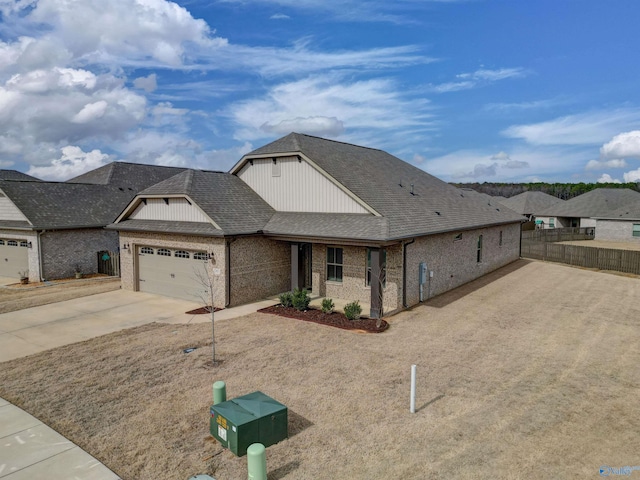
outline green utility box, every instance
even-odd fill
[[[221,444],[239,457],[245,455],[249,446],[254,443],[260,443],[267,447],[288,438],[288,418],[287,407],[261,392],[258,391],[227,401],[212,405],[210,409],[210,432]]]

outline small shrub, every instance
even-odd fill
[[[344,308],[344,313],[348,320],[355,320],[359,319],[362,312],[362,308],[357,300],[353,302],[348,304]]]
[[[291,307],[292,305],[293,300],[293,296],[292,292],[285,292],[279,295],[279,300],[283,307]]]
[[[292,298],[292,306],[298,310],[303,311],[307,309],[309,305],[310,301],[310,297],[307,291],[308,290],[296,288],[293,293]]]
[[[327,314],[333,312],[335,306],[331,298],[326,298],[322,300],[321,308],[323,313]]]

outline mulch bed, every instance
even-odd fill
[[[185,314],[197,315],[198,314],[207,314],[211,313],[211,307],[209,306],[204,306],[206,307],[202,307],[189,311],[185,312]],[[219,311],[223,309],[220,308],[215,307],[217,308],[214,308],[214,313]]]
[[[336,312],[325,314],[321,310],[313,309],[309,309],[305,311],[300,311],[292,307],[285,307],[280,304],[258,310],[259,312],[272,314],[290,318],[312,322],[348,330],[363,331],[367,333],[380,333],[386,330],[390,325],[383,319],[379,328],[376,327],[376,319],[367,319],[349,320],[342,312]]]

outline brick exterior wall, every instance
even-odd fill
[[[276,241],[259,236],[230,239],[230,297],[227,301],[226,240],[221,238],[149,233],[120,232],[122,289],[138,290],[138,274],[135,263],[137,248],[141,246],[164,247],[172,249],[198,250],[213,253],[214,257],[208,266],[210,275],[214,278],[214,305],[219,308],[238,305],[262,299],[288,290],[290,286],[290,250],[289,243]],[[125,243],[131,246],[129,250],[124,248]],[[213,273],[219,269],[219,276]]]
[[[595,239],[598,240],[627,242],[640,243],[640,237],[635,237],[632,235],[633,229],[633,224],[640,224],[640,221],[620,220],[597,220],[595,231]]]
[[[69,230],[47,231],[41,235],[42,261],[43,267],[42,278],[49,280],[60,278],[73,277],[75,273],[75,265],[79,266],[82,273],[87,274],[98,273],[97,252],[105,250],[116,251],[118,246],[118,232],[101,229],[78,229],[76,230]]]
[[[407,246],[407,288],[406,299],[408,307],[419,303],[419,264],[426,261],[428,270],[433,271],[433,277],[428,280],[424,287],[424,298],[426,299],[445,292],[482,276],[519,258],[520,238],[520,224],[513,224],[495,227],[464,231],[460,240],[453,240],[460,232],[435,235],[417,238],[415,243]],[[479,235],[483,235],[482,258],[481,262],[477,263],[477,244]],[[502,231],[502,246],[499,245],[500,231]]]
[[[361,303],[371,304],[371,288],[366,285],[367,263],[367,247],[313,244],[312,251],[312,293],[319,296],[352,301],[357,300]],[[386,260],[387,264],[386,283],[383,294],[383,309],[386,314],[399,309],[402,287],[402,249],[400,243],[386,248]],[[327,246],[343,248],[343,282],[338,282],[327,281],[326,262],[326,252]]]
[[[289,242],[277,241],[257,236],[253,237],[241,237],[232,241],[230,245],[230,277],[231,293],[230,305],[234,306],[259,300],[290,290],[291,256]]]

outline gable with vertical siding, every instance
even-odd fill
[[[286,212],[333,213],[371,213],[328,178],[303,159],[292,156],[276,158],[275,164],[271,158],[263,159],[255,159],[248,163],[238,172],[238,176],[246,183],[272,207],[277,211]]]
[[[2,193],[0,193],[0,220],[23,221],[28,221],[27,217],[21,212],[11,200]]]
[[[212,221],[201,210],[190,202],[185,198],[177,198],[148,198],[141,202],[135,210],[129,217],[130,219],[141,220],[183,221],[194,222],[203,222],[207,223]]]

